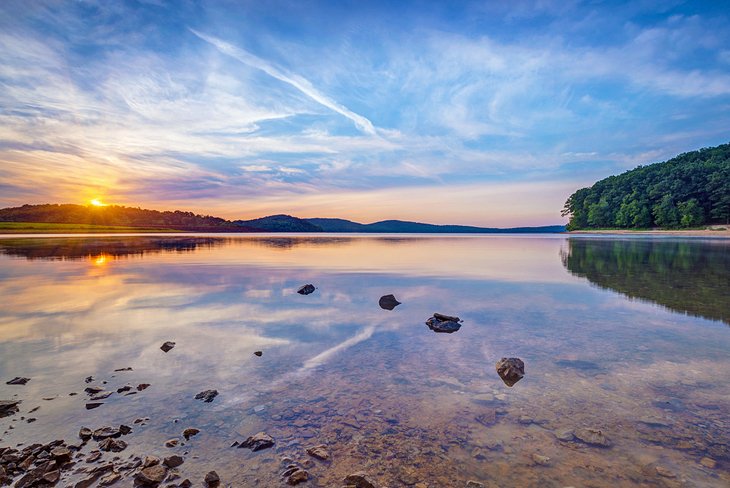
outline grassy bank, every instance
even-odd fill
[[[163,229],[132,227],[82,224],[46,223],[28,222],[0,222],[0,234],[33,234],[56,233],[62,234],[83,233],[141,233],[164,232],[181,232],[173,229]]]

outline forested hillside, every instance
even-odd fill
[[[694,227],[711,223],[730,224],[730,143],[686,153],[665,162],[640,167],[616,176],[612,176],[596,182],[592,187],[580,189],[569,197],[562,212],[562,216],[569,216],[568,230],[618,227],[623,228],[679,228]]]

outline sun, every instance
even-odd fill
[[[91,206],[102,207],[107,206],[107,204],[105,204],[98,199],[93,199],[89,202]]]

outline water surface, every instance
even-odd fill
[[[169,236],[1,238],[0,245],[0,399],[22,398],[20,413],[0,420],[0,446],[76,438],[78,429],[150,419],[125,438],[129,446],[120,456],[185,454],[179,473],[199,486],[205,473],[214,468],[230,486],[281,486],[281,461],[285,456],[307,465],[311,478],[304,486],[341,486],[344,475],[365,470],[382,486],[464,487],[470,479],[488,486],[729,486],[730,478],[730,240],[540,236]],[[109,390],[147,382],[152,386],[134,395],[114,394],[95,410],[86,410],[85,377]],[[520,357],[525,363],[526,377],[510,388],[496,374],[495,363],[502,357]],[[460,316],[464,325],[454,334],[435,334],[423,323],[435,312]],[[277,440],[274,448],[256,453],[229,446],[263,429]],[[565,434],[582,428],[601,429],[611,447],[593,447]],[[179,436],[184,427],[198,427],[202,433],[175,448],[164,448],[165,441]],[[332,459],[322,463],[306,456],[305,447],[325,443]],[[377,299],[392,292],[402,304],[391,311],[380,309]],[[194,399],[196,392],[215,388],[221,394],[209,405]],[[4,384],[15,375],[32,378],[25,387]],[[318,289],[308,297],[296,294],[297,288],[312,282]],[[177,343],[168,354],[158,348],[168,339]],[[131,477],[117,484],[131,487]]]

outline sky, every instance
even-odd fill
[[[602,178],[688,151],[730,142],[730,1],[648,1],[612,2],[560,0],[453,2],[303,1],[25,1],[0,1],[0,207],[29,204],[103,202],[164,210],[181,209],[238,220],[282,213],[303,217],[335,217],[367,222],[390,219],[500,227],[564,224],[560,211],[569,194]]]

